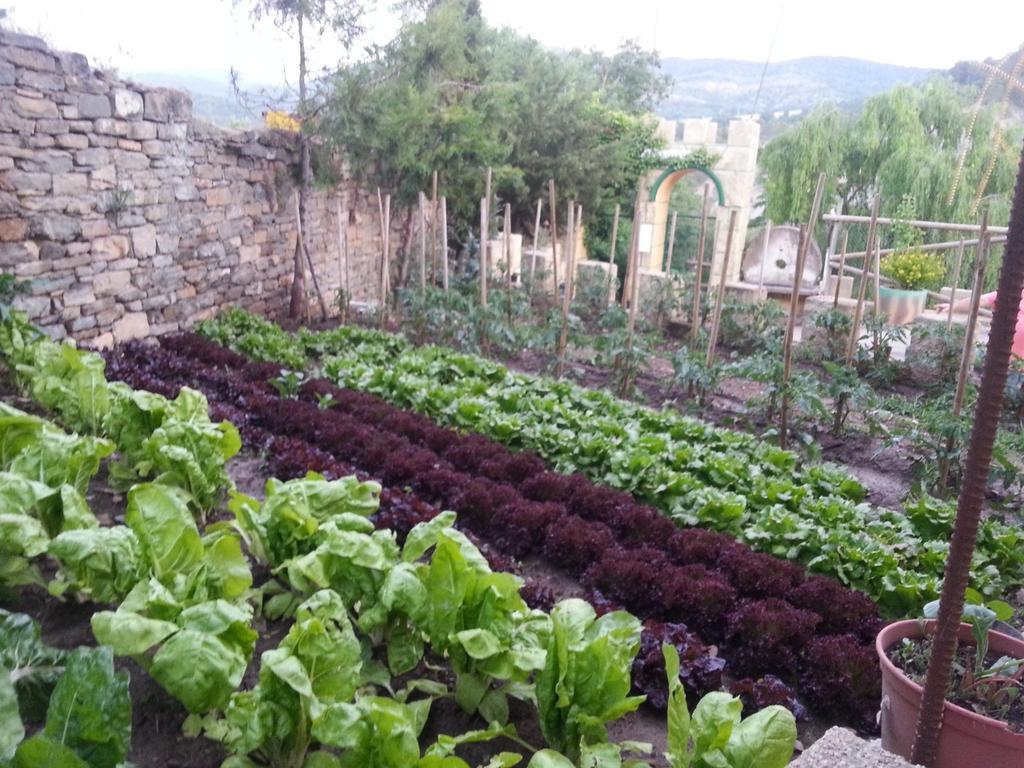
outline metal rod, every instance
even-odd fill
[[[422,192],[419,193],[420,233],[420,257],[419,261],[420,271],[420,282],[421,296],[426,294],[426,267],[427,233],[426,195]]]
[[[765,238],[764,245],[759,273],[758,290],[757,296],[760,301],[764,288],[765,271],[768,258],[772,227],[771,222],[767,220],[765,230]]]
[[[807,225],[800,225],[798,253],[790,299],[790,308],[783,348],[782,394],[780,409],[780,424],[779,429],[780,447],[788,449],[788,416],[789,406],[788,383],[791,375],[792,365],[792,349],[795,333],[795,324],[798,313],[800,291],[802,280],[804,264],[808,247],[809,235]]]
[[[575,202],[569,200],[567,212],[566,256],[567,260],[566,275],[566,286],[562,303],[562,319],[557,351],[556,378],[563,376],[567,342],[569,310],[572,296],[573,278],[574,269],[573,262],[576,243],[575,218],[577,212]]]
[[[480,200],[480,223],[481,237],[480,246],[479,283],[480,301],[481,307],[487,307],[487,297],[488,247],[486,238],[488,227],[488,213],[487,198],[485,197]]]
[[[614,261],[621,208],[621,204],[616,204],[613,220],[611,239],[608,260],[609,265],[607,278],[605,307],[607,309],[610,305],[613,288],[612,287],[613,272],[616,270]]]
[[[528,284],[532,293],[535,275],[537,256],[539,232],[541,220],[542,206],[542,199],[539,198],[537,202],[535,220],[535,225],[533,233],[533,244],[530,268],[530,283]]]
[[[678,212],[674,210],[671,221],[670,236],[667,253],[665,268],[662,270],[667,274],[671,274],[672,262],[678,217]]]
[[[442,273],[443,289],[446,296],[449,290],[449,270],[448,247],[448,228],[447,205],[446,197],[441,197],[440,201],[441,213],[441,233],[442,265]]]
[[[558,272],[557,241],[557,218],[556,191],[554,179],[549,179],[548,185],[549,195],[549,234],[552,252],[552,263],[553,281],[554,285],[553,292],[554,297],[557,301],[559,295]]]

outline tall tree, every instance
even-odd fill
[[[308,56],[311,39],[319,38],[330,31],[345,48],[350,48],[363,32],[362,21],[367,9],[366,0],[250,0],[253,20],[268,19],[295,38],[298,57],[298,100],[296,114],[301,126],[300,145],[299,226],[301,237],[296,248],[289,314],[292,318],[305,315],[306,305],[305,268],[302,260],[309,255],[308,238],[309,230],[307,212],[309,192],[312,185],[311,135],[313,121],[318,115],[319,107],[310,97],[310,73]]]

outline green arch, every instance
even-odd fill
[[[672,175],[681,171],[687,170],[700,172],[707,176],[713,183],[717,191],[719,205],[724,207],[725,201],[724,188],[719,178],[709,169],[703,166],[697,165],[692,166],[674,167],[666,168],[659,176],[656,181],[652,184],[649,199],[652,202],[656,201],[658,192],[662,184]]]

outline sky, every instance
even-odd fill
[[[984,58],[1011,52],[1024,44],[1024,0],[975,0],[971,4],[949,0],[859,0],[854,4],[820,0],[481,0],[485,17],[494,25],[510,26],[552,47],[614,50],[624,39],[636,39],[643,47],[657,49],[663,57],[728,58],[764,61],[771,48],[771,61],[818,55],[848,56],[911,66],[947,68],[959,60]],[[96,66],[114,66],[124,73],[185,72],[224,78],[233,66],[250,83],[278,83],[293,79],[295,51],[289,39],[267,22],[254,27],[241,0],[115,0],[0,0],[15,25],[25,31],[43,36],[55,46],[85,53]],[[370,18],[370,40],[383,43],[393,35],[398,23],[387,11],[379,11]],[[318,47],[314,59],[323,64],[334,63],[344,52],[326,42]]]

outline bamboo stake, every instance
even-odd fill
[[[705,184],[704,188],[700,222],[694,285],[694,302],[691,323],[691,341],[695,344],[698,340],[701,321],[700,313],[703,267],[708,211],[708,202],[710,190],[710,184]]]
[[[772,226],[770,221],[766,221],[765,240],[759,273],[758,290],[757,296],[759,300],[763,298],[765,270],[769,255]]]
[[[448,249],[448,229],[447,206],[446,197],[441,197],[440,201],[441,211],[441,239],[442,261],[442,273],[443,289],[446,296],[449,290],[449,272]]]
[[[574,201],[569,201],[567,211],[566,233],[567,240],[566,255],[567,259],[566,280],[566,287],[562,302],[562,321],[558,343],[557,353],[556,377],[560,378],[564,372],[565,355],[567,342],[569,309],[571,303],[574,269],[572,264],[575,250],[575,223],[576,207]]]
[[[339,308],[341,315],[340,319],[342,324],[347,323],[347,310],[351,297],[349,292],[348,269],[348,256],[346,226],[342,216],[342,208],[340,199],[336,199],[336,217],[338,237],[339,271],[339,287],[343,294],[343,299],[340,303]]]
[[[638,258],[639,231],[641,214],[639,205],[637,205],[634,214],[630,248],[627,258],[626,280],[623,292],[623,303],[629,305],[628,330],[629,344],[631,348],[635,330],[637,281],[635,277],[636,273],[635,264]]]
[[[301,218],[299,206],[299,198],[297,190],[295,196],[295,202],[297,225],[298,242],[310,272],[311,277],[321,310],[323,319],[326,320],[328,316],[327,306],[322,292],[320,288],[315,268],[309,251],[306,247],[303,239]]]
[[[780,447],[784,449],[788,449],[788,414],[789,408],[788,383],[791,375],[792,361],[792,349],[795,332],[795,321],[798,311],[800,288],[802,283],[803,269],[808,248],[807,243],[809,239],[807,225],[801,225],[800,229],[797,261],[790,298],[790,308],[783,350],[782,394],[780,412],[780,427],[779,431]]]
[[[557,301],[559,294],[558,267],[557,244],[557,220],[556,191],[554,179],[550,179],[548,183],[549,191],[549,209],[550,213],[549,222],[549,232],[552,251],[552,265],[554,289],[554,296]]]
[[[670,236],[667,253],[667,263],[663,271],[667,274],[671,274],[672,263],[677,226],[678,215],[678,211],[673,211],[672,215],[670,231]]]
[[[843,235],[839,265],[836,280],[836,284],[834,296],[833,308],[838,308],[843,275],[847,256],[848,238],[848,230],[844,230]]]
[[[880,262],[881,258],[880,251],[881,239],[876,233],[876,244],[874,260],[874,305],[873,309],[875,318],[880,316],[880,282],[881,278],[880,269]]]
[[[487,223],[487,219],[488,215],[486,198],[481,198],[480,205],[480,221],[481,235],[479,259],[480,261],[479,266],[480,278],[479,283],[480,301],[481,307],[487,307],[487,276],[488,266],[487,243],[484,237],[484,234],[488,228]]]
[[[800,292],[807,255],[817,222],[826,181],[826,174],[820,173],[807,226],[801,227],[801,234],[791,296],[790,309],[783,352],[783,388],[780,417],[780,446],[784,449],[788,447],[788,416],[789,406],[788,383],[791,375],[792,361],[792,347],[794,339],[796,318],[800,308],[799,304]]]
[[[425,296],[426,288],[426,266],[427,232],[426,195],[422,192],[419,193],[420,231],[420,280],[421,296]],[[433,280],[433,267],[432,269],[432,282]]]
[[[865,268],[862,272],[857,302],[850,334],[848,341],[846,358],[845,362],[846,366],[851,366],[857,346],[863,314],[863,307],[865,299],[868,271],[866,262]],[[865,262],[867,261],[867,254],[871,253],[875,247],[876,225],[880,203],[880,197],[876,195],[872,207],[872,213],[869,221],[867,247],[865,254]]]
[[[382,330],[386,327],[388,310],[389,274],[390,226],[391,194],[384,196],[383,207],[382,229],[383,233],[383,245],[381,279],[381,307],[380,326]]]
[[[952,409],[954,419],[960,418],[974,354],[974,341],[981,297],[983,290],[989,247],[987,240],[988,211],[983,211],[981,221],[981,233],[971,299],[971,303],[962,351],[955,396]],[[947,486],[950,463],[949,456],[956,445],[952,435],[947,439],[945,453],[939,464],[938,490],[944,493]]]
[[[431,284],[436,286],[437,254],[437,227],[438,205],[438,171],[434,170],[432,176],[432,192],[431,199],[430,232],[431,270],[430,275]]]
[[[536,267],[539,233],[541,221],[542,205],[542,199],[539,198],[537,202],[535,220],[535,226],[533,232],[533,246],[529,273],[530,279],[529,285],[530,291],[532,294]]]
[[[609,265],[607,278],[605,309],[607,310],[611,302],[613,271],[615,270],[614,259],[616,247],[621,205],[616,203],[613,220],[611,240],[609,251],[608,263]]]
[[[953,314],[953,305],[956,300],[956,295],[960,277],[965,246],[964,241],[961,239],[957,254],[955,268],[951,285],[948,311],[947,316],[946,328],[947,334],[951,329]]]
[[[726,241],[726,247],[723,259],[721,275],[718,287],[717,299],[713,314],[711,330],[706,358],[706,367],[710,368],[714,361],[718,340],[722,310],[724,304],[728,271],[732,248],[732,243],[738,215],[737,211],[733,209],[730,214],[729,226]]]
[[[506,267],[506,287],[509,293],[509,311],[511,316],[511,299],[512,280],[511,257],[511,205],[507,202],[504,207],[503,222],[503,255]],[[511,325],[511,317],[509,319]]]

